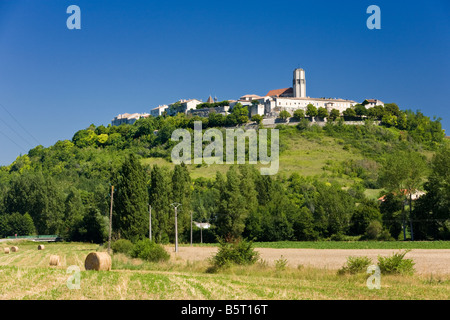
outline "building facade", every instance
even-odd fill
[[[145,114],[135,113],[131,114],[125,113],[126,114],[121,114],[115,117],[111,122],[113,126],[118,126],[122,124],[133,124],[138,120],[142,118],[146,118],[150,116],[150,114],[144,113]]]

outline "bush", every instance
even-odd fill
[[[215,268],[222,268],[230,266],[232,264],[245,265],[249,265],[255,263],[259,257],[259,253],[254,250],[253,246],[253,242],[242,239],[234,242],[227,242],[219,240],[220,245],[219,249],[217,253],[212,259],[213,264]]]
[[[119,239],[112,244],[112,249],[114,253],[123,253],[129,255],[130,255],[133,248],[133,245],[131,241],[126,239]]]
[[[377,220],[372,220],[366,229],[366,235],[368,239],[373,240],[377,239],[381,234],[382,230],[382,226],[380,222]]]
[[[414,263],[412,259],[404,259],[404,256],[411,250],[405,250],[404,252],[394,253],[391,257],[386,257],[378,256],[378,265],[382,273],[387,274],[413,274],[415,270],[414,269]]]
[[[134,258],[139,258],[146,261],[155,262],[165,261],[169,260],[170,256],[167,252],[161,245],[149,240],[150,239],[143,239],[145,240],[140,240],[136,242],[131,251],[131,256]]]
[[[348,273],[353,274],[366,272],[368,266],[372,264],[372,262],[369,258],[365,256],[361,257],[353,257],[351,256],[347,258],[347,262],[346,263],[342,268],[338,270],[338,274],[344,274]]]
[[[286,269],[288,261],[281,256],[280,259],[276,260],[275,263],[275,267],[277,271],[282,271]]]

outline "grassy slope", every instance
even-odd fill
[[[288,176],[293,173],[296,172],[303,176],[320,176],[324,178],[328,177],[332,174],[321,169],[326,165],[327,161],[335,161],[339,162],[351,159],[363,159],[362,155],[355,150],[344,150],[342,145],[340,145],[336,139],[329,137],[325,137],[321,139],[308,139],[300,134],[300,132],[295,133],[280,131],[280,139],[282,144],[280,147],[281,151],[279,165],[279,174],[284,174]],[[210,178],[214,178],[217,170],[225,174],[230,165],[224,164],[219,164],[199,166],[192,164],[188,166],[192,179],[200,177]],[[159,158],[148,158],[143,160],[143,164],[166,166],[173,167],[174,165],[165,159]],[[355,180],[347,176],[342,178],[337,178],[342,184],[352,184]],[[264,167],[268,167],[268,165],[256,164],[257,168]]]
[[[156,265],[141,262],[127,258],[122,255],[113,256],[113,270],[109,272],[83,271],[84,259],[88,253],[97,249],[97,245],[78,243],[65,244],[61,243],[47,244],[45,251],[38,251],[36,243],[19,243],[20,252],[0,255],[0,299],[223,299],[447,299],[450,294],[449,277],[445,276],[426,277],[414,276],[383,276],[381,290],[369,290],[366,286],[367,275],[338,276],[335,271],[308,268],[277,270],[262,263],[249,267],[237,267],[215,274],[205,273],[207,263],[172,262]],[[66,268],[72,264],[81,267],[81,288],[77,290],[69,290],[66,284],[71,274],[66,273]],[[63,264],[59,267],[48,267],[48,259],[51,254],[59,254]]]

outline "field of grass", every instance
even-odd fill
[[[450,241],[413,241],[415,242],[407,241],[279,241],[277,242],[254,242],[254,247],[259,248],[271,248],[288,249],[292,248],[299,249],[450,249]],[[192,244],[195,246],[218,246],[218,243],[204,243],[202,244]],[[180,246],[189,246],[189,244],[180,244]]]
[[[277,299],[447,299],[450,295],[450,276],[438,276],[432,277],[387,275],[383,276],[380,290],[371,290],[366,287],[367,274],[353,275],[337,275],[335,271],[303,267],[280,270],[261,261],[250,267],[235,267],[216,273],[207,273],[208,261],[191,262],[174,259],[166,263],[156,264],[129,258],[121,254],[113,255],[113,267],[111,271],[84,271],[84,260],[88,253],[102,248],[95,244],[73,243],[48,243],[44,251],[37,251],[37,243],[19,242],[19,253],[0,254],[0,299],[98,299],[102,300],[115,299],[247,299],[252,300]],[[68,289],[67,281],[71,275],[65,271],[69,265],[75,265],[81,268],[80,289]],[[48,267],[49,256],[55,253],[61,257],[61,267]],[[4,242],[0,246],[7,247]]]
[[[279,173],[288,176],[295,172],[303,176],[320,176],[324,178],[331,177],[331,173],[322,169],[329,161],[338,162],[353,159],[362,159],[363,156],[351,150],[344,150],[335,138],[327,137],[309,139],[296,131],[281,131],[280,134],[281,147],[280,145]],[[192,178],[195,179],[199,177],[214,178],[217,170],[225,175],[230,166],[229,164],[197,165],[192,164],[188,166]],[[162,158],[147,158],[142,160],[143,164],[166,166],[173,168],[174,164]],[[344,175],[340,178],[334,177],[333,179],[341,183],[349,185],[353,183],[354,179]],[[270,166],[258,164],[254,165],[257,169]]]

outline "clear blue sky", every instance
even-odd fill
[[[449,94],[450,82],[450,2],[446,0],[416,1],[320,1],[233,1],[158,1],[0,0],[0,105],[0,165],[7,165],[39,143],[47,147],[59,140],[70,139],[76,131],[91,125],[109,124],[113,117],[121,113],[146,112],[160,104],[168,104],[182,98],[196,98],[205,101],[210,94],[220,100],[235,99],[245,94],[265,94],[271,89],[291,87],[293,68],[302,67],[306,72],[307,95],[313,97],[337,97],[362,101],[366,98],[377,98],[385,102],[395,102],[403,109],[421,110],[425,115],[442,117],[443,128],[450,130]],[[366,27],[367,7],[376,3],[381,9],[381,30],[370,30]],[[81,8],[81,30],[67,30],[67,7],[73,3]]]

